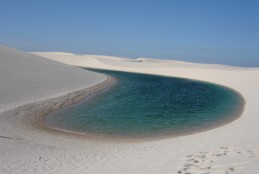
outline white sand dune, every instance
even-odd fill
[[[0,97],[1,98],[0,103],[1,111],[7,110],[22,104],[33,102],[36,100],[42,100],[51,96],[55,96],[60,95],[67,92],[84,88],[92,86],[100,82],[105,79],[105,76],[95,73],[70,66],[45,59],[39,56],[1,46],[0,47],[0,62],[1,60],[0,69],[0,78],[1,84],[0,88],[1,92]]]
[[[0,103],[1,111],[11,110],[19,105],[30,102],[39,102],[43,98],[52,103],[55,96],[60,95],[91,86],[104,81],[105,76],[78,69],[67,65],[144,73],[188,78],[212,82],[230,87],[241,93],[246,102],[245,110],[240,118],[229,124],[208,131],[181,137],[156,140],[128,142],[118,141],[101,141],[46,131],[39,129],[27,124],[28,117],[24,113],[30,109],[37,107],[42,109],[47,104],[32,106],[12,115],[0,114],[0,155],[0,173],[94,173],[98,174],[107,173],[145,173],[154,174],[161,173],[165,174],[172,173],[256,173],[259,168],[259,90],[259,69],[233,67],[222,65],[214,65],[191,63],[176,61],[141,58],[136,60],[106,56],[80,55],[56,52],[33,53],[48,58],[43,58],[8,48],[0,47],[0,64]],[[11,56],[12,60],[6,59]],[[68,65],[58,63],[59,61]],[[51,61],[46,59],[56,60]]]

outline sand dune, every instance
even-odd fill
[[[23,103],[27,103],[41,100],[49,97],[55,95],[60,95],[69,91],[76,90],[92,86],[100,82],[106,78],[103,75],[87,71],[77,68],[69,66],[65,64],[54,62],[35,55],[24,52],[1,46],[0,47],[0,55],[1,61],[0,68],[1,94],[0,99],[1,97],[0,103],[1,111],[15,107]]]
[[[33,53],[42,57],[37,56],[5,47],[0,47],[0,96],[0,105],[1,109],[0,122],[0,167],[0,173],[94,173],[98,174],[105,173],[155,173],[223,173],[255,173],[259,168],[259,120],[258,116],[259,110],[258,106],[259,90],[259,69],[244,68],[221,65],[212,65],[143,58],[136,60],[106,56],[84,55],[78,55],[70,53],[39,53]],[[45,131],[27,124],[28,118],[25,113],[32,108],[42,109],[47,105],[43,103],[36,105],[43,99],[49,99],[48,102],[58,102],[62,98],[54,98],[58,95],[64,95],[73,91],[92,86],[105,80],[105,76],[76,68],[68,65],[94,68],[111,69],[115,70],[172,76],[188,78],[211,82],[227,86],[237,90],[245,98],[246,104],[244,112],[238,120],[224,126],[204,132],[181,137],[158,140],[128,142],[118,141],[101,141]],[[5,115],[4,111],[13,109],[28,102],[35,103],[29,107],[25,108],[18,113]]]

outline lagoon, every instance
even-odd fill
[[[107,74],[117,79],[117,83],[112,87],[107,90],[79,103],[53,112],[46,117],[44,122],[47,127],[70,131],[80,133],[129,137],[138,137],[188,134],[205,130],[216,127],[229,122],[237,118],[243,109],[243,100],[241,95],[232,89],[222,86],[205,82],[187,79],[134,73],[92,69],[92,71]]]

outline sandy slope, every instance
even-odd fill
[[[170,173],[204,173],[208,172],[213,173],[255,173],[259,168],[259,110],[258,106],[259,102],[259,69],[242,68],[216,65],[197,64],[175,61],[165,61],[153,59],[142,58],[135,60],[105,56],[85,55],[76,55],[69,53],[57,53],[34,53],[54,60],[59,61],[67,64],[79,66],[128,71],[190,78],[212,82],[228,86],[240,92],[246,100],[246,105],[245,110],[241,118],[227,125],[208,131],[196,134],[175,138],[142,142],[105,142],[65,135],[52,133],[40,130],[23,124],[23,119],[17,121],[17,116],[11,116],[7,118],[1,118],[0,127],[2,133],[8,132],[10,138],[0,138],[0,173],[95,173],[99,174],[104,173],[161,173],[165,174]],[[67,79],[69,75],[61,77],[53,77],[41,75],[40,79],[49,78],[58,80]],[[82,87],[80,81],[84,77],[80,77],[75,83],[73,87],[70,86],[62,91],[64,92],[69,88]],[[57,91],[46,88],[46,97],[54,96]],[[38,89],[31,84],[28,84],[31,92]],[[1,82],[7,82],[9,77],[5,75],[7,79],[1,79]],[[71,67],[66,66],[62,71],[67,71]],[[2,95],[2,83],[1,84],[0,91]],[[11,66],[7,64],[6,69]],[[79,70],[78,75],[83,71]],[[13,89],[18,90],[18,86]],[[5,93],[10,93],[7,89]]]
[[[92,86],[100,82],[106,78],[102,75],[88,71],[86,71],[53,61],[48,60],[38,56],[24,52],[1,46],[0,47],[0,82],[1,80],[0,93],[0,111],[6,110],[15,107],[19,104],[24,103],[28,103],[36,100],[40,100],[55,95],[60,95],[69,91],[76,90]]]

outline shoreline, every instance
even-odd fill
[[[77,107],[73,105],[79,104],[88,100],[97,95],[101,92],[105,92],[106,89],[109,90],[109,87],[103,90],[98,91],[90,96],[86,96],[81,100],[67,105],[61,108],[58,108],[40,117],[35,124],[50,132],[55,133],[63,134],[65,135],[72,136],[94,140],[99,141],[104,141],[127,142],[135,142],[154,141],[161,140],[169,138],[174,138],[191,135],[199,133],[218,128],[224,126],[233,122],[241,117],[245,109],[245,105],[246,103],[244,98],[241,93],[229,87],[213,83],[202,81],[203,82],[227,88],[232,91],[238,95],[238,103],[237,109],[230,114],[230,115],[225,118],[206,125],[175,132],[168,132],[152,134],[138,135],[112,135],[106,134],[92,133],[72,131],[64,129],[47,126],[45,122],[44,124],[44,119],[49,116],[51,116],[51,113],[60,110],[64,109],[68,107]],[[191,79],[190,80],[198,81],[200,80]],[[173,78],[180,78],[178,77],[174,77],[170,76]],[[155,74],[148,74],[153,75],[158,76]],[[128,73],[134,73],[133,71]],[[90,70],[92,69],[87,69]],[[159,75],[162,76],[164,75]],[[182,78],[185,79],[187,78]]]
[[[60,100],[56,102],[51,106],[48,107],[50,108],[45,108],[45,110],[41,111],[38,112],[40,113],[36,115],[31,122],[31,123],[35,128],[54,133],[56,132],[57,133],[61,131],[57,129],[49,127],[44,123],[44,120],[50,113],[63,108],[66,107],[79,103],[84,100],[87,100],[93,97],[98,94],[103,92],[113,86],[117,81],[116,79],[110,76],[106,75],[105,74],[106,79],[102,82],[91,87],[90,87],[72,92],[69,93],[62,96]],[[66,130],[62,130],[62,133],[66,134],[71,132]]]

